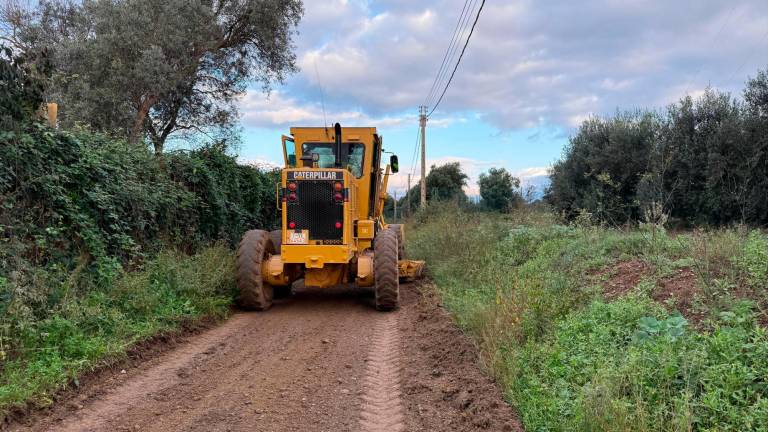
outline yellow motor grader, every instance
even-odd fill
[[[390,311],[399,305],[399,279],[419,277],[424,262],[404,260],[404,231],[402,225],[387,224],[383,217],[388,177],[399,170],[397,157],[392,154],[385,170],[381,168],[383,150],[382,137],[371,127],[342,128],[338,123],[333,128],[315,127],[290,128],[290,136],[282,137],[285,166],[281,171],[281,181],[276,186],[277,205],[282,214],[282,229],[274,231],[250,230],[243,237],[237,250],[237,283],[239,291],[237,301],[240,307],[251,310],[264,310],[270,307],[274,297],[290,295],[292,283],[303,278],[305,286],[323,288],[345,283],[353,283],[360,287],[374,286],[376,309]]]

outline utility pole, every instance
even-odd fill
[[[426,146],[425,134],[427,118],[427,106],[420,106],[420,115],[421,141],[421,171],[420,194],[420,204],[422,209],[426,207],[427,198],[426,187],[426,163],[425,159],[426,155],[425,144]]]
[[[398,203],[397,191],[395,191],[394,194],[394,208],[393,221],[397,221],[397,201]]]
[[[411,174],[409,173],[407,177],[407,186],[405,204],[406,202],[405,209],[405,215],[410,218],[411,212],[410,200],[411,178]]]

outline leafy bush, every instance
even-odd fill
[[[768,421],[768,332],[758,324],[755,301],[736,298],[729,292],[719,293],[716,298],[686,299],[709,311],[707,320],[693,324],[675,311],[652,300],[658,281],[680,266],[694,269],[702,286],[710,279],[733,285],[749,274],[750,263],[762,270],[765,235],[755,231],[748,236],[737,230],[701,231],[669,237],[663,230],[621,230],[554,225],[548,217],[519,219],[514,215],[470,214],[453,207],[431,208],[408,227],[408,246],[411,256],[427,260],[429,270],[448,309],[480,345],[481,355],[520,413],[527,430],[568,431],[733,431],[760,430]],[[657,271],[642,278],[643,289],[635,289],[607,304],[602,295],[601,278],[614,262],[642,260]],[[457,252],[445,255],[445,247]]]
[[[618,225],[627,222],[665,222],[670,215],[670,220],[689,225],[707,224],[726,225],[736,222],[763,225],[768,223],[768,188],[767,117],[768,71],[759,71],[757,77],[748,81],[742,102],[729,94],[710,89],[696,99],[687,96],[663,112],[650,110],[620,113],[608,118],[590,118],[583,123],[568,145],[561,160],[554,164],[547,199],[557,210],[571,220],[587,213],[603,223]]]
[[[227,154],[223,145],[214,144],[189,152],[179,152],[168,155],[168,170],[171,178],[181,183],[198,197],[190,213],[197,215],[196,226],[197,234],[202,239],[222,239],[234,245],[238,242],[245,231],[254,228],[273,229],[277,224],[277,213],[275,203],[275,185],[279,180],[279,171],[270,171],[264,172],[256,168],[237,164],[235,157]]]
[[[0,371],[0,411],[31,398],[46,398],[45,394],[103,358],[120,353],[132,342],[176,325],[182,319],[222,313],[231,299],[231,256],[226,247],[235,244],[245,230],[256,227],[271,228],[276,222],[273,201],[275,174],[239,164],[222,146],[210,145],[194,151],[155,156],[147,147],[84,131],[60,132],[28,121],[16,129],[0,131],[0,358],[7,359]],[[169,250],[201,254],[191,258]],[[222,240],[222,245],[209,250],[208,245]]]
[[[39,53],[37,62],[32,63],[23,55],[15,55],[10,48],[0,45],[0,130],[14,129],[19,124],[33,117],[43,101],[44,85],[51,70],[48,56],[46,52]]]
[[[219,245],[201,250],[199,254],[190,256],[174,252],[163,252],[156,258],[146,263],[144,270],[130,273],[114,272],[107,276],[96,274],[88,276],[80,283],[89,288],[85,294],[60,303],[50,314],[35,321],[28,321],[16,326],[11,341],[12,345],[0,374],[0,417],[10,409],[22,406],[28,401],[38,405],[50,404],[53,392],[83,372],[95,368],[106,358],[115,358],[123,355],[128,347],[159,332],[175,330],[182,324],[205,316],[222,317],[227,313],[234,287],[233,255],[227,247]],[[49,274],[51,280],[65,280],[67,274]],[[4,346],[0,332],[0,350]]]
[[[254,168],[240,165],[220,147],[210,146],[193,152],[173,154],[160,161],[145,147],[86,132],[58,132],[33,123],[23,131],[0,131],[0,195],[3,199],[0,211],[0,273],[5,281],[0,286],[0,297],[13,316],[43,317],[65,297],[77,295],[79,274],[94,273],[106,279],[125,265],[134,268],[166,246],[175,247],[192,252],[198,247],[219,239],[234,245],[245,230],[254,227],[272,227],[275,215],[271,201],[273,175]],[[73,273],[58,283],[49,279],[57,272]],[[40,267],[54,272],[39,272]]]
[[[737,264],[748,276],[749,283],[756,288],[763,288],[768,287],[768,237],[758,231],[752,231],[744,247],[743,255],[737,259]]]

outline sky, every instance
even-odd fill
[[[503,167],[522,179],[524,184],[539,184],[583,119],[639,108],[662,108],[689,94],[696,97],[708,86],[739,95],[747,78],[768,66],[768,0],[717,1],[705,0],[652,1],[648,0],[487,0],[466,52],[445,97],[429,119],[426,133],[427,165],[458,161],[470,178],[466,193],[477,195],[477,176],[492,167]],[[419,172],[413,169],[418,127],[418,106],[426,102],[464,7],[472,19],[482,0],[305,0],[305,13],[294,40],[299,71],[265,93],[261,87],[250,88],[240,103],[244,133],[239,160],[248,163],[282,164],[281,134],[288,134],[290,126],[319,126],[339,122],[344,126],[375,126],[384,138],[384,148],[399,155],[401,171],[390,180],[390,193],[403,195],[409,172],[416,171],[411,184],[418,182]],[[445,78],[435,88],[443,90]],[[458,49],[449,63],[452,69]]]

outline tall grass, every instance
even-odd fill
[[[160,333],[179,329],[183,324],[205,317],[220,318],[227,314],[234,287],[231,250],[224,246],[213,246],[202,250],[194,256],[165,251],[138,271],[123,273],[120,266],[113,267],[114,271],[86,275],[70,289],[81,291],[79,296],[65,288],[49,292],[55,296],[72,296],[66,301],[49,301],[56,306],[44,319],[36,320],[24,313],[25,301],[9,305],[7,312],[0,320],[0,357],[0,418],[11,409],[23,407],[28,403],[40,406],[49,405],[56,391],[85,372],[124,355],[131,345]],[[62,288],[72,283],[70,273],[53,274],[49,272],[44,278]]]
[[[758,231],[726,230],[669,235],[657,227],[628,230],[558,224],[550,215],[526,212],[511,215],[469,214],[455,207],[436,206],[426,211],[410,226],[408,243],[410,256],[425,259],[445,303],[459,322],[478,342],[486,364],[501,383],[510,402],[517,406],[527,430],[568,431],[715,431],[765,430],[768,420],[768,337],[757,321],[760,296],[743,297],[760,291],[738,289],[761,284],[768,238]],[[672,307],[652,301],[652,293],[659,288],[659,280],[680,268],[696,268],[702,298],[697,300],[706,311],[706,319],[695,328]],[[652,270],[638,288],[608,303],[602,296],[602,285],[614,262],[644,260]],[[705,284],[733,288],[707,291]]]

